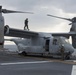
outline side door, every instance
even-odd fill
[[[49,46],[50,40],[48,39],[46,39],[45,44],[45,51],[48,52],[49,52]]]

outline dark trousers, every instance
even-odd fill
[[[25,25],[24,28],[25,31],[27,27],[28,31],[29,30],[28,25]]]

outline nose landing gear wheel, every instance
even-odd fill
[[[65,58],[65,59],[69,60],[70,58],[70,54],[72,53],[68,52]]]

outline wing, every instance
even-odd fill
[[[6,28],[8,29],[4,31],[5,33],[4,32],[4,36],[5,36],[18,37],[24,38],[37,37],[38,35],[38,33],[36,32],[30,31],[20,30],[20,29],[8,28],[10,29]],[[7,32],[8,30],[8,33],[5,32]]]
[[[76,36],[76,33],[74,32],[71,32],[67,33],[51,33],[53,37],[54,36],[62,36],[67,37],[72,36]]]
[[[21,30],[22,29],[9,28],[9,26],[5,26],[4,29],[4,34],[5,36],[18,37],[25,38],[36,37],[40,34],[39,33],[31,31]],[[67,33],[50,33],[50,35],[55,36],[62,36],[67,37],[72,36],[76,36],[76,33],[74,32],[71,32]]]

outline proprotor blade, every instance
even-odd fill
[[[70,19],[61,17],[55,16],[48,14],[46,15],[49,16],[57,18],[66,20],[71,21],[73,20]]]
[[[33,12],[28,12],[16,11],[12,10],[2,9],[2,12],[5,13],[26,13],[33,14]]]

